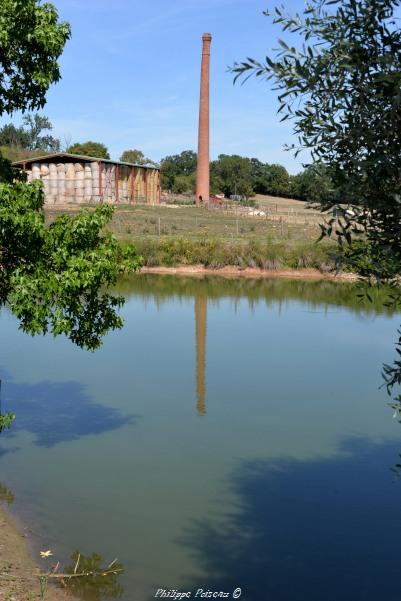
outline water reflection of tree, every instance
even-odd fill
[[[141,274],[120,278],[117,285],[117,292],[128,298],[132,296],[151,300],[161,303],[172,298],[185,299],[203,296],[210,301],[224,299],[238,300],[243,299],[250,303],[259,302],[271,306],[283,301],[294,300],[304,302],[311,308],[345,307],[353,313],[364,316],[375,314],[393,315],[397,313],[396,309],[384,305],[389,291],[374,287],[370,292],[371,301],[364,297],[359,296],[361,290],[359,284],[342,281],[321,280],[317,281],[273,279],[254,279],[244,278],[228,279],[216,276],[196,277],[180,277],[169,275]]]
[[[5,486],[4,484],[0,483],[0,503],[4,502],[8,504],[9,505],[13,503],[15,498],[14,493]]]
[[[0,434],[6,438],[13,437],[18,431],[23,430],[30,432],[35,436],[35,445],[50,448],[62,442],[75,440],[83,436],[98,434],[118,429],[126,425],[135,423],[138,416],[126,416],[112,406],[108,407],[99,403],[89,395],[85,387],[79,382],[50,382],[26,383],[14,382],[7,373],[3,381],[3,407],[0,403],[0,411],[12,408],[17,415],[17,419],[13,424],[10,431],[6,430]]]
[[[72,563],[64,568],[64,574],[70,574],[85,573],[90,575],[69,578],[65,578],[60,584],[69,592],[73,595],[85,601],[100,601],[105,598],[117,599],[121,597],[124,591],[123,586],[117,581],[123,572],[123,566],[117,560],[105,567],[102,557],[95,553],[86,556],[76,551],[71,556]]]
[[[354,439],[347,442],[337,455],[331,458],[307,461],[287,460],[245,462],[231,479],[237,500],[236,504],[225,506],[220,515],[195,521],[182,542],[188,548],[205,575],[209,589],[232,591],[238,587],[242,588],[243,598],[249,601],[273,600],[282,601],[337,601],[341,600],[368,601],[399,599],[399,542],[401,535],[401,521],[390,517],[398,515],[401,498],[401,490],[389,475],[388,469],[397,447],[394,443],[374,444],[366,440]],[[189,590],[202,586],[202,582],[194,578],[183,590]]]

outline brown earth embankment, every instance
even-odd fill
[[[179,265],[174,267],[157,266],[153,267],[142,267],[141,273],[200,276],[213,275],[226,277],[265,278],[281,278],[311,280],[356,281],[358,280],[358,275],[350,273],[344,273],[322,272],[317,269],[281,269],[273,270],[253,268],[241,268],[234,266],[227,266],[220,268],[212,268],[201,265]]]

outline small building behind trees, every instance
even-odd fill
[[[56,153],[45,156],[33,158],[15,162],[14,166],[21,168],[27,173],[28,182],[38,179],[43,182],[45,194],[45,205],[87,204],[104,202],[124,204],[137,203],[160,204],[160,169],[154,166],[140,165],[65,153]]]

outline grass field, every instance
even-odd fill
[[[255,199],[264,216],[250,216],[249,208],[230,203],[214,208],[173,205],[125,205],[117,206],[109,227],[122,243],[134,243],[148,266],[187,264],[202,264],[215,267],[230,265],[271,269],[313,267],[326,271],[334,267],[333,245],[325,243],[315,244],[320,232],[319,224],[324,220],[321,214],[308,208],[305,202],[265,196],[259,196]],[[49,221],[53,220],[60,209],[46,209],[46,216]],[[75,206],[71,213],[77,212]]]
[[[112,231],[122,240],[127,241],[141,237],[185,236],[192,238],[216,237],[227,239],[241,239],[264,240],[271,237],[289,240],[314,239],[319,235],[319,225],[322,221],[322,215],[315,211],[307,208],[305,203],[289,199],[257,196],[256,200],[259,207],[266,215],[262,217],[248,215],[248,209],[231,204],[216,208],[209,208],[192,206],[154,205],[121,205],[116,207],[111,226]],[[46,212],[48,219],[52,220],[59,210],[48,208]],[[76,212],[75,206],[70,212]]]

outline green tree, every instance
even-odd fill
[[[291,191],[290,181],[290,177],[286,169],[282,165],[263,163],[255,158],[249,159],[252,173],[252,186],[255,193],[264,194],[269,194],[275,196],[289,196]]]
[[[20,322],[21,329],[31,334],[51,332],[55,335],[64,334],[81,347],[95,350],[101,343],[101,339],[109,329],[121,327],[122,320],[117,311],[124,299],[102,291],[112,285],[123,271],[140,268],[141,260],[132,247],[121,249],[112,234],[102,233],[112,213],[110,206],[102,206],[91,212],[85,211],[72,218],[65,215],[59,216],[49,228],[45,226],[43,211],[44,195],[41,182],[24,183],[24,175],[11,167],[10,161],[0,158],[0,307],[7,305]],[[19,109],[26,110],[43,106],[48,86],[60,78],[58,58],[70,33],[69,24],[58,23],[57,10],[50,4],[40,4],[39,0],[0,0],[0,63],[3,75],[0,79],[0,115]],[[12,415],[0,416],[0,428],[9,425]]]
[[[161,184],[163,189],[169,190],[173,191],[176,177],[181,176],[188,176],[192,175],[196,172],[197,164],[197,154],[191,150],[185,150],[179,154],[167,156],[161,160]]]
[[[298,142],[296,152],[308,147],[314,160],[329,168],[333,183],[341,198],[353,205],[352,213],[345,217],[335,229],[340,244],[348,243],[351,260],[354,251],[360,255],[359,245],[352,244],[355,237],[363,237],[367,244],[370,261],[366,261],[363,273],[379,282],[392,281],[401,273],[401,31],[395,19],[395,11],[401,4],[401,0],[311,0],[302,14],[290,16],[280,8],[275,9],[273,21],[286,31],[301,36],[303,43],[292,46],[283,40],[278,40],[281,47],[277,54],[260,61],[249,59],[233,67],[236,78],[253,73],[258,77],[271,79],[278,90],[282,120],[292,119]],[[391,366],[386,366],[384,371],[389,392],[395,384],[401,384],[401,362],[397,361]],[[397,287],[389,300],[395,304],[401,304],[401,293]],[[331,235],[335,226],[331,219],[323,228],[322,235]],[[335,201],[329,200],[322,204],[322,208],[333,208]],[[396,348],[401,355],[401,337]]]
[[[162,168],[164,162],[172,163],[175,167],[177,175],[190,175],[196,171],[197,165],[197,155],[194,151],[190,150],[186,150],[178,154],[165,157],[162,161]]]
[[[175,177],[172,189],[173,192],[178,194],[187,193],[195,193],[196,183],[196,179],[195,174],[184,176],[186,175],[179,175]]]
[[[24,149],[28,148],[29,142],[29,137],[27,133],[23,127],[17,127],[10,123],[3,126],[0,130],[0,146],[8,146],[8,147]]]
[[[58,59],[62,52],[66,42],[70,36],[70,27],[68,23],[58,23],[58,16],[56,8],[49,3],[42,4],[35,0],[0,0],[0,7],[0,60],[2,75],[0,79],[0,115],[18,110],[33,110],[42,108],[45,103],[45,95],[50,85],[60,80],[60,73]]]
[[[89,141],[84,143],[76,143],[70,146],[67,150],[68,154],[69,153],[97,158],[110,159],[110,156],[107,147],[103,144],[97,142]]]
[[[23,121],[25,126],[25,131],[27,138],[27,148],[30,150],[41,150],[51,152],[60,152],[60,140],[50,135],[42,135],[42,132],[47,131],[51,131],[53,127],[50,121],[46,116],[42,116],[38,114],[28,114],[23,117]]]
[[[122,162],[126,162],[131,163],[138,165],[156,165],[156,163],[150,159],[146,157],[142,151],[135,149],[125,150],[122,154],[119,160]]]
[[[252,195],[252,173],[250,160],[238,155],[228,155],[220,154],[217,161],[212,162],[211,167],[211,173],[212,189],[218,189],[227,196],[236,195],[243,196],[247,198]]]
[[[36,113],[24,115],[23,120],[24,125],[17,128],[11,123],[4,125],[0,130],[0,145],[4,157],[10,160],[19,160],[43,153],[52,152],[58,152],[60,149],[60,140],[48,134],[42,135],[43,131],[51,131],[53,127],[49,119]],[[34,151],[40,151],[39,153]]]
[[[141,263],[132,248],[121,249],[116,240],[110,233],[100,233],[112,215],[112,208],[107,205],[99,207],[93,212],[84,211],[72,218],[66,215],[59,216],[50,227],[45,227],[43,209],[44,197],[41,182],[35,181],[28,185],[24,183],[0,184],[0,255],[2,275],[0,286],[0,306],[6,304],[19,320],[21,329],[32,335],[49,332],[55,335],[64,334],[78,345],[93,350],[99,346],[104,335],[109,329],[121,327],[122,321],[115,309],[122,305],[123,300],[106,292],[99,294],[100,287],[107,288],[115,284],[118,274],[130,269],[137,269]]]
[[[355,206],[355,217],[348,219],[337,232],[340,242],[352,242],[352,234],[365,233],[377,262],[373,262],[369,273],[379,280],[390,279],[401,272],[400,218],[401,175],[401,30],[394,25],[394,9],[401,4],[399,0],[312,0],[302,15],[289,16],[277,7],[272,20],[287,31],[299,34],[305,39],[304,45],[290,46],[280,39],[281,49],[275,57],[267,57],[263,63],[250,59],[234,68],[237,77],[254,72],[256,76],[271,78],[278,89],[282,119],[292,119],[298,140],[296,152],[308,147],[314,160],[327,168],[340,197]],[[325,233],[331,234],[333,223],[328,223]],[[335,200],[329,200],[322,208],[335,205]],[[392,261],[383,261],[384,255],[392,256]]]
[[[267,175],[267,170],[268,166],[264,163],[262,163],[259,159],[255,158],[251,158],[250,161],[251,170],[252,178],[252,183],[254,192],[258,194],[268,194]]]
[[[275,196],[279,196],[288,197],[290,194],[290,177],[287,171],[284,166],[277,164],[271,164],[267,166],[266,173],[267,193]]]
[[[290,193],[292,197],[312,203],[325,204],[331,200],[335,200],[338,196],[333,187],[333,183],[330,175],[325,165],[317,163],[309,166],[301,172],[291,178],[290,187]]]

